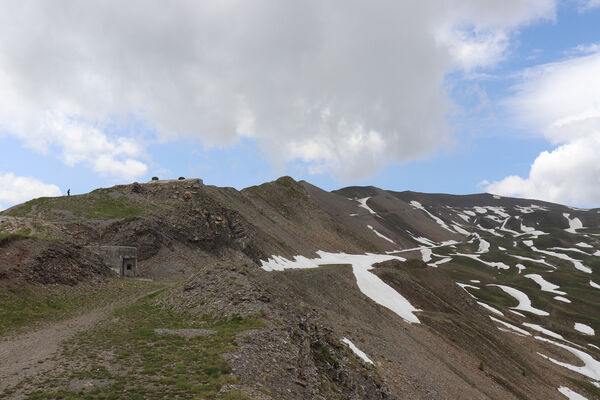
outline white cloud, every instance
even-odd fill
[[[309,0],[300,2],[223,0],[198,2],[122,1],[39,1],[6,4],[0,19],[0,125],[40,151],[56,146],[60,158],[69,165],[82,164],[100,173],[129,177],[145,173],[142,142],[125,134],[111,134],[107,128],[112,118],[137,117],[164,139],[198,136],[207,145],[229,145],[244,136],[256,139],[277,163],[302,160],[317,170],[331,171],[345,178],[365,178],[386,163],[416,159],[450,142],[445,116],[449,101],[442,87],[445,74],[456,69],[473,70],[492,66],[507,55],[511,34],[520,26],[542,19],[554,19],[556,2],[549,0],[509,0],[503,1],[457,0],[442,2],[384,2],[367,5],[360,1],[329,1]]]
[[[582,12],[588,11],[588,10],[600,7],[600,0],[579,0],[579,11]]]
[[[57,186],[52,184],[47,184],[30,177],[22,177],[16,176],[12,173],[6,173],[0,172],[0,210],[4,208],[3,206],[9,206],[23,202],[38,197],[44,197],[61,196],[61,191]]]
[[[539,132],[552,143],[558,146],[554,151],[541,153],[534,162],[527,178],[512,176],[491,184],[486,188],[489,192],[505,195],[523,196],[581,205],[597,205],[600,201],[600,164],[597,159],[600,152],[600,72],[600,53],[596,53],[542,66],[526,71],[523,84],[518,87],[517,94],[507,102],[520,123],[534,131]]]

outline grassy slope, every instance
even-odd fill
[[[43,381],[35,385],[38,389],[26,394],[31,399],[79,398],[92,399],[160,399],[165,398],[244,399],[249,397],[235,389],[219,392],[224,385],[237,383],[236,378],[230,374],[230,367],[221,355],[234,349],[236,335],[246,330],[264,326],[261,317],[240,318],[236,317],[226,320],[209,317],[197,318],[185,313],[172,311],[156,304],[155,299],[161,293],[155,293],[116,311],[113,318],[105,321],[90,330],[77,335],[64,346],[61,367]],[[215,334],[187,338],[173,334],[156,334],[155,328],[178,329],[211,329]],[[73,383],[83,380],[97,383],[93,388],[73,388]]]
[[[38,324],[61,320],[110,303],[116,300],[129,297],[153,287],[159,287],[164,284],[132,280],[125,280],[116,278],[104,283],[94,286],[85,284],[81,284],[74,287],[61,285],[51,286],[29,286],[13,288],[3,288],[0,292],[0,336],[34,327]]]

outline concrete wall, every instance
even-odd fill
[[[136,276],[137,262],[137,247],[119,246],[89,246],[88,249],[102,258],[105,264],[115,271],[117,273],[123,276]]]

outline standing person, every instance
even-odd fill
[[[67,191],[67,196],[70,197],[70,187]]]

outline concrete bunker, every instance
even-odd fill
[[[135,277],[137,273],[137,248],[128,246],[89,246],[90,251],[100,256],[105,264],[122,276],[131,277]]]

